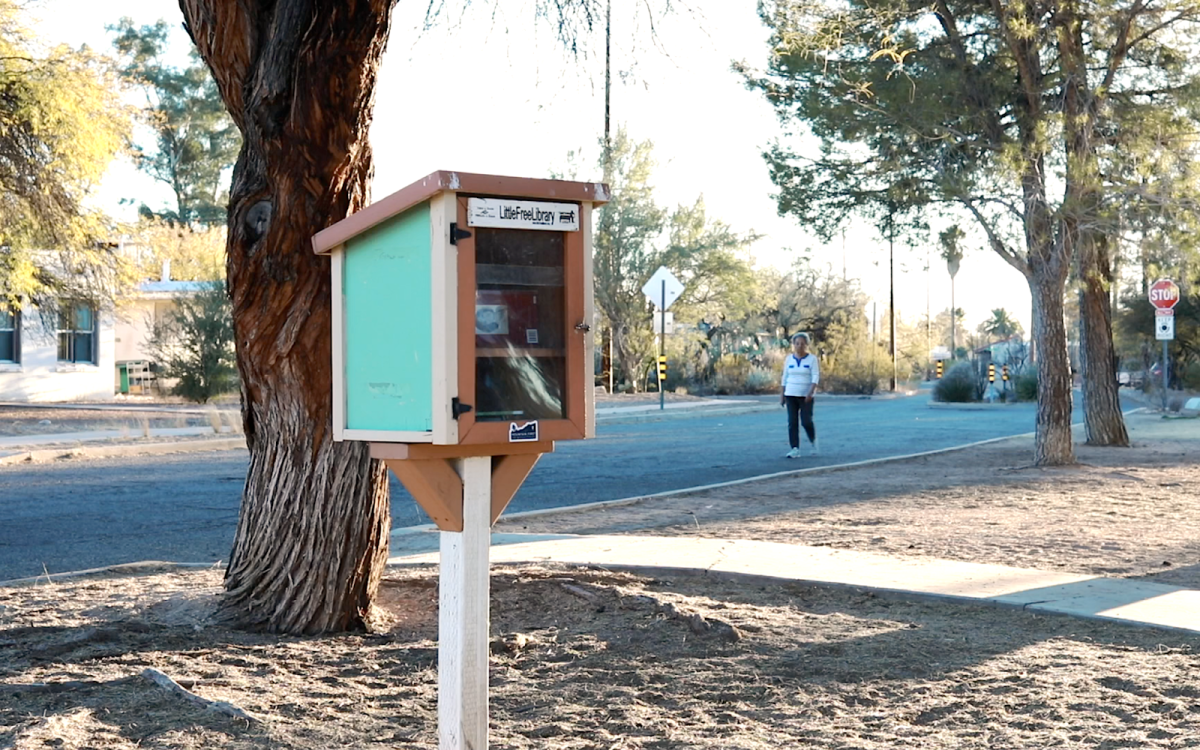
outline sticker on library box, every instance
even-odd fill
[[[538,421],[531,421],[519,426],[516,422],[510,423],[509,432],[509,442],[536,442],[538,439]]]
[[[526,329],[526,343],[529,345],[535,345],[539,343],[539,335],[537,329]]]

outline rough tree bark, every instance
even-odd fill
[[[1066,343],[1063,296],[1064,279],[1049,271],[1028,277],[1032,300],[1032,316],[1033,336],[1038,345],[1037,379],[1038,390],[1034,463],[1039,466],[1071,464],[1075,462],[1071,426],[1072,404],[1070,366]]]
[[[1116,367],[1116,358],[1112,335],[1112,311],[1109,290],[1115,281],[1102,238],[1085,236],[1077,249],[1077,258],[1081,287],[1079,295],[1080,313],[1080,356],[1081,360],[1083,403],[1087,444],[1103,446],[1128,447],[1130,442],[1120,405]]]
[[[1063,84],[1063,116],[1066,151],[1066,198],[1063,211],[1064,241],[1069,242],[1077,265],[1080,287],[1080,352],[1084,415],[1088,445],[1129,446],[1129,440],[1119,402],[1109,289],[1115,281],[1108,255],[1102,200],[1103,190],[1096,132],[1102,98],[1113,82],[1110,74],[1098,89],[1090,85],[1083,25],[1076,2],[1064,2],[1058,17],[1062,25],[1057,36],[1062,69],[1066,73]],[[1115,71],[1125,49],[1124,32],[1113,53],[1110,70]]]
[[[229,112],[243,134],[243,146],[234,170],[230,201],[227,269],[243,392],[243,420],[251,458],[236,538],[225,582],[224,614],[237,625],[287,633],[313,633],[361,627],[368,614],[386,562],[390,519],[385,469],[369,459],[365,443],[333,443],[331,425],[330,284],[328,261],[311,253],[310,236],[366,204],[373,160],[366,136],[372,116],[377,72],[388,36],[392,3],[388,0],[179,0],[188,31],[215,78]]]

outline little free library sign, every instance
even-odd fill
[[[551,231],[579,231],[579,206],[574,204],[526,201],[509,199],[481,198],[469,198],[468,203],[468,226],[516,229],[535,229]]]

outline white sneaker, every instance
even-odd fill
[[[810,455],[815,456],[821,455],[820,454],[817,440],[814,439],[810,444]]]
[[[800,458],[802,455],[801,451],[798,447],[790,450],[784,457],[790,459],[793,458]]]

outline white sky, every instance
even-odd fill
[[[378,199],[437,169],[538,177],[567,170],[567,152],[583,151],[578,179],[600,180],[594,166],[603,129],[603,28],[598,30],[587,58],[568,59],[547,27],[535,28],[525,2],[505,2],[508,12],[487,13],[481,4],[469,15],[426,32],[419,29],[427,0],[401,0],[396,8],[390,43],[380,75],[375,119],[371,135],[377,164],[373,196]],[[708,213],[742,232],[753,230],[766,236],[752,249],[758,263],[786,267],[801,254],[856,279],[883,311],[888,299],[888,245],[872,227],[854,226],[828,248],[777,212],[762,152],[781,130],[763,96],[746,90],[729,65],[734,58],[765,66],[767,33],[756,15],[754,0],[691,0],[697,15],[681,14],[659,22],[657,46],[650,40],[644,15],[637,19],[639,0],[613,0],[613,128],[623,124],[634,139],[654,141],[658,165],[654,180],[659,204],[670,207],[704,196]],[[73,0],[40,0],[41,30],[46,39],[111,51],[111,37],[103,28],[127,14],[139,25],[163,19],[182,22],[176,0],[124,0],[118,4]],[[956,281],[956,301],[972,328],[1002,306],[1029,330],[1030,296],[1023,277],[978,241],[970,242]],[[927,247],[896,244],[896,296],[898,313],[909,322],[950,307],[950,279],[937,253],[935,229]],[[153,204],[165,200],[166,191],[128,165],[115,165],[97,198],[102,206],[116,213],[121,197]],[[176,37],[182,54],[189,42],[181,30]],[[932,273],[925,273],[927,252],[932,261]]]

